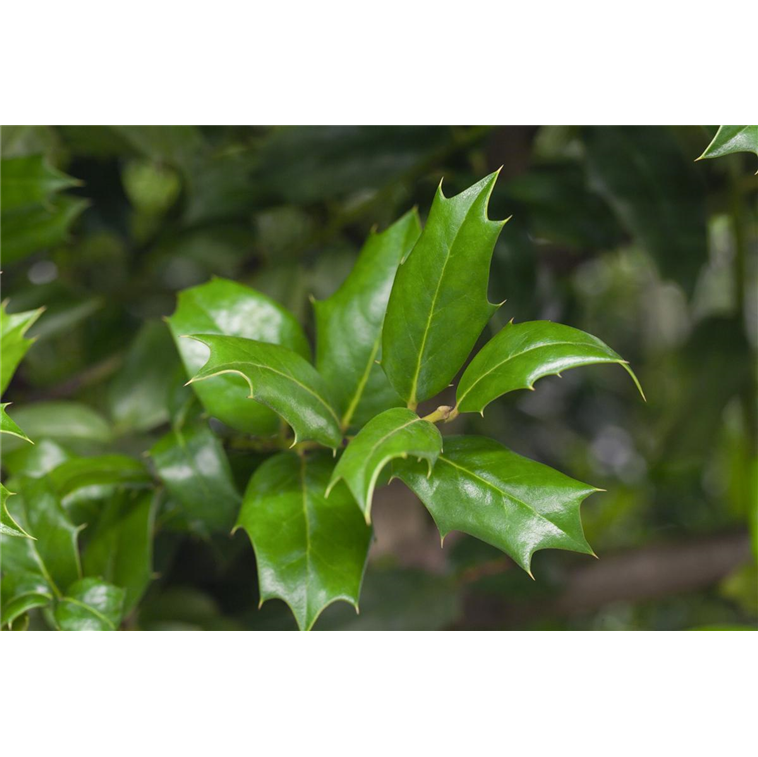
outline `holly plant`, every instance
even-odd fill
[[[479,412],[506,392],[532,388],[538,378],[592,363],[618,363],[633,374],[622,358],[601,341],[576,329],[546,321],[509,324],[473,358],[458,383],[455,407],[442,405],[424,417],[417,413],[418,404],[441,393],[457,375],[497,307],[486,299],[493,247],[505,223],[487,218],[487,204],[498,175],[494,173],[455,197],[445,198],[440,184],[424,230],[413,210],[383,232],[371,235],[346,282],[330,299],[314,303],[317,330],[315,367],[310,361],[308,342],[292,316],[270,299],[232,282],[218,280],[183,293],[169,323],[196,392],[209,413],[251,435],[271,434],[281,418],[293,432],[280,434],[284,450],[270,457],[252,474],[234,527],[247,531],[257,558],[261,600],[277,597],[288,603],[301,629],[310,629],[324,608],[338,599],[357,605],[371,537],[371,506],[376,485],[397,477],[415,492],[431,513],[443,537],[453,529],[468,533],[501,549],[528,572],[535,550],[552,547],[593,554],[582,533],[579,504],[596,489],[516,454],[491,439],[472,436],[443,437],[438,427],[462,413]]]

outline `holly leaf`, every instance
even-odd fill
[[[61,500],[82,489],[92,487],[142,487],[150,484],[152,480],[148,470],[142,462],[125,455],[115,454],[84,458],[75,458],[65,461],[49,473],[49,480]]]
[[[2,362],[0,366],[0,395],[4,393],[18,365],[35,340],[25,338],[25,334],[40,316],[45,308],[11,314],[6,313],[7,302],[3,302],[0,311],[0,351],[2,355]]]
[[[342,427],[347,428],[352,424],[359,427],[382,411],[404,403],[392,387],[377,361],[381,360],[381,331],[393,281],[400,262],[412,249],[422,231],[417,212],[412,210],[380,234],[372,232],[363,248],[351,273],[336,293],[326,300],[314,302],[317,332],[316,366],[331,388]]]
[[[191,384],[228,373],[236,374],[244,378],[249,388],[248,397],[269,407],[282,417],[293,429],[295,436],[293,445],[299,441],[312,440],[334,449],[340,446],[342,439],[339,420],[331,404],[327,385],[316,369],[299,354],[282,346],[236,337],[208,335],[197,335],[192,337],[211,348],[210,361],[190,380]]]
[[[583,534],[579,510],[582,501],[598,489],[574,480],[549,467],[517,455],[494,440],[482,437],[445,437],[444,452],[439,456],[431,476],[427,476],[427,467],[410,460],[393,461],[393,476],[402,479],[422,501],[434,518],[443,539],[450,531],[458,530],[471,535],[502,550],[529,574],[532,555],[539,549],[551,548],[594,554]]]
[[[49,586],[39,573],[18,572],[5,575],[0,584],[0,617],[2,621],[2,626],[12,628],[15,621],[27,615],[30,610],[48,606],[53,600],[53,593]]]
[[[625,360],[596,337],[568,326],[547,321],[535,321],[518,324],[510,323],[485,345],[470,363],[460,380],[457,390],[457,409],[462,412],[481,412],[492,401],[505,393],[520,389],[532,389],[537,379],[550,375],[560,375],[562,371],[586,365],[601,363],[616,363],[622,365],[632,378],[644,399],[640,384]]]
[[[713,139],[698,160],[720,157],[724,155],[742,152],[750,152],[758,155],[758,126],[720,126]]]
[[[445,198],[440,184],[425,227],[417,244],[398,270],[390,297],[382,335],[382,366],[394,388],[412,410],[418,402],[434,396],[447,386],[466,359],[487,322],[499,306],[487,302],[487,290],[490,264],[494,246],[505,221],[494,222],[487,218],[487,205],[498,175],[497,171],[453,198]]]
[[[379,476],[385,465],[393,459],[413,457],[419,460],[427,460],[429,474],[442,449],[442,437],[434,424],[422,419],[414,412],[404,408],[395,408],[386,411],[368,422],[347,447],[333,472],[327,491],[327,497],[337,482],[343,479],[352,493],[366,520],[369,524],[373,493]]]
[[[306,359],[310,360],[310,346],[295,317],[273,300],[250,288],[229,280],[217,278],[205,284],[180,292],[176,312],[167,320],[189,378],[193,377],[209,360],[209,349],[205,343],[180,337],[193,334],[202,334],[234,336],[287,347]],[[240,375],[228,373],[216,376],[203,383],[193,383],[193,389],[208,413],[235,429],[254,435],[272,435],[279,429],[279,420],[270,409],[246,399],[246,382]]]
[[[272,598],[280,598],[289,605],[301,630],[310,630],[325,607],[339,599],[357,606],[372,531],[360,515],[348,490],[344,485],[336,486],[328,499],[324,494],[334,465],[330,457],[325,451],[304,459],[293,453],[281,453],[268,459],[257,469],[248,486],[237,526],[246,529],[255,550],[259,577],[261,603]]]
[[[125,593],[123,589],[95,578],[88,577],[77,581],[69,587],[65,596],[57,603],[54,614],[57,625],[62,631],[117,631],[122,618]]]
[[[201,532],[230,530],[238,511],[241,499],[234,484],[229,463],[221,443],[204,422],[199,421],[176,428],[159,440],[149,452],[158,475],[171,495],[177,500],[193,523]]]
[[[28,156],[3,159],[0,174],[0,195],[2,195],[2,210],[6,212],[30,205],[46,205],[54,193],[82,183],[51,166],[43,155]]]
[[[7,501],[8,497],[13,496],[13,492],[11,492],[0,482],[0,535],[11,536],[33,539],[35,538],[29,534],[14,520],[7,507]]]
[[[8,415],[5,408],[12,403],[4,403],[0,405],[0,433],[9,434],[30,443],[33,443],[24,433],[21,429]]]
[[[13,498],[10,513],[13,519],[27,533],[37,538],[31,539],[2,539],[2,573],[26,572],[40,574],[56,593],[62,593],[63,587],[68,586],[81,576],[77,538],[79,530],[71,521],[47,479],[23,477],[19,478],[19,496]]]
[[[130,612],[138,602],[152,578],[152,547],[154,520],[157,501],[156,495],[152,492],[137,493],[125,491],[119,493],[107,502],[99,519],[89,537],[82,559],[84,571],[87,575],[96,575],[124,589],[124,614]]]

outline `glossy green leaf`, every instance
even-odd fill
[[[32,477],[39,477],[45,475],[73,456],[68,450],[51,440],[44,439],[32,445],[25,445],[11,452],[6,451],[4,443],[2,463],[4,469],[12,476],[24,475]]]
[[[359,427],[382,410],[404,404],[389,382],[377,361],[381,360],[381,332],[390,292],[399,263],[411,250],[422,231],[416,210],[408,213],[382,233],[372,233],[363,248],[353,270],[337,292],[328,299],[314,303],[317,328],[317,369],[329,384],[344,429],[352,425]]]
[[[38,479],[24,477],[18,480],[19,496],[12,499],[9,509],[13,518],[33,539],[2,539],[2,561],[3,573],[22,571],[40,574],[56,590],[61,592],[81,576],[77,537],[79,529],[71,522],[49,482],[42,478]]]
[[[408,460],[393,462],[393,475],[403,480],[423,502],[432,515],[443,538],[451,531],[458,530],[476,537],[502,550],[526,571],[530,573],[531,558],[535,551],[548,548],[569,550],[587,554],[594,554],[583,534],[579,510],[582,501],[598,489],[574,480],[549,467],[517,455],[492,439],[462,436],[445,438],[444,449],[429,477],[425,465]]]
[[[547,321],[534,321],[518,324],[510,323],[482,348],[466,369],[457,387],[457,409],[462,412],[482,412],[489,403],[505,393],[520,389],[532,389],[536,380],[549,375],[558,375],[571,368],[600,363],[618,363],[626,369],[642,394],[642,390],[633,372],[619,355],[597,338],[571,327]]]
[[[284,347],[237,337],[206,335],[198,335],[192,337],[211,348],[210,361],[192,378],[191,383],[214,378],[220,374],[233,373],[243,377],[248,386],[248,401],[255,400],[274,410],[292,427],[296,441],[313,440],[335,449],[340,446],[342,438],[340,423],[331,403],[327,384],[314,367],[300,355]]]
[[[5,408],[12,403],[2,403],[0,406],[0,433],[8,434],[31,443],[31,441],[24,433],[21,429],[10,417],[7,413]]]
[[[287,347],[306,359],[310,359],[310,348],[299,324],[291,314],[270,298],[246,286],[224,279],[215,279],[207,283],[179,293],[176,312],[167,320],[186,370],[188,378],[192,378],[208,361],[209,349],[204,343],[180,337],[195,334],[212,334],[242,337]],[[233,428],[251,434],[273,434],[279,429],[279,421],[271,410],[247,399],[247,383],[240,375],[224,373],[205,382],[193,384],[193,388],[207,411]]]
[[[108,387],[108,407],[116,428],[120,431],[146,431],[164,423],[169,419],[168,404],[169,392],[173,384],[180,383],[181,370],[168,328],[161,321],[149,321],[144,324],[131,344],[124,364]]]
[[[85,574],[98,576],[125,589],[124,608],[125,614],[129,613],[140,599],[152,578],[152,549],[154,521],[157,497],[153,492],[136,493],[124,490],[108,501],[88,538],[82,561]]]
[[[720,126],[713,139],[698,160],[703,159],[720,157],[724,155],[742,152],[750,152],[758,155],[758,126]]]
[[[69,187],[76,186],[79,182],[49,165],[43,154],[5,159],[1,163],[0,178],[0,194],[2,198],[2,210],[6,212],[30,205],[45,205],[52,194]]]
[[[95,578],[82,578],[70,586],[55,608],[55,620],[62,631],[117,631],[123,615],[124,597],[125,593],[123,589]]]
[[[0,351],[2,355],[2,361],[0,367],[0,395],[4,393],[18,365],[33,343],[33,339],[28,339],[24,336],[28,330],[42,314],[43,308],[19,313],[7,314],[5,301],[0,309]]]
[[[89,205],[89,200],[62,195],[50,202],[48,206],[31,206],[8,212],[3,212],[1,232],[4,264],[13,263],[31,254],[64,242],[68,236],[68,229],[74,221]]]
[[[199,421],[175,429],[160,439],[150,451],[157,473],[171,495],[179,502],[189,518],[201,532],[230,530],[237,515],[241,499],[234,484],[229,463],[221,443],[204,422]]]
[[[46,607],[53,601],[53,592],[39,573],[15,572],[4,576],[0,585],[0,624],[4,627],[12,627],[15,621],[28,613],[31,609]]]
[[[152,479],[145,465],[140,461],[124,455],[114,454],[87,458],[74,458],[62,463],[49,474],[49,480],[60,498],[63,499],[77,490],[89,487],[138,487],[150,484]]]
[[[445,198],[440,184],[420,240],[399,268],[390,297],[382,335],[382,366],[392,385],[409,407],[414,408],[418,402],[434,396],[447,386],[466,359],[487,322],[499,306],[488,303],[487,294],[490,263],[495,243],[505,222],[487,219],[487,205],[498,175],[497,171],[453,198]]]
[[[0,535],[27,538],[34,538],[29,534],[14,520],[7,507],[7,501],[8,497],[14,495],[0,482]]]
[[[85,404],[71,401],[46,401],[21,406],[13,413],[17,423],[36,444],[45,439],[60,441],[78,447],[96,447],[110,442],[112,438],[112,431],[107,421],[96,411]],[[25,445],[21,440],[12,437],[3,441],[3,453],[16,450]]]
[[[590,184],[609,204],[622,224],[655,260],[663,277],[673,279],[690,294],[693,290],[700,269],[707,259],[705,189],[701,176],[690,158],[684,155],[669,127],[588,127],[583,131]]]
[[[340,599],[357,606],[372,531],[362,518],[348,489],[343,485],[336,486],[327,499],[325,493],[333,468],[333,459],[324,451],[306,459],[292,453],[282,453],[270,458],[258,468],[248,485],[238,523],[248,533],[256,553],[261,602],[274,598],[283,599],[290,607],[301,630],[309,630],[325,607]]]
[[[386,411],[368,422],[347,447],[333,472],[327,492],[327,496],[338,481],[344,479],[369,524],[373,493],[380,474],[385,465],[393,459],[410,457],[427,461],[429,473],[442,449],[442,437],[434,424],[422,419],[414,412],[404,408],[395,408]]]

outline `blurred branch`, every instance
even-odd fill
[[[504,628],[549,615],[568,616],[590,612],[612,602],[634,602],[658,598],[692,591],[713,585],[750,559],[750,540],[746,532],[683,543],[651,546],[602,557],[599,561],[570,571],[563,590],[555,599],[527,604],[509,604],[495,597],[472,594],[466,598],[465,618],[460,628]],[[503,561],[502,568],[508,570],[511,561]],[[492,574],[493,566],[488,564],[487,574]]]

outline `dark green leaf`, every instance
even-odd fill
[[[344,479],[369,524],[373,492],[382,469],[391,459],[412,457],[427,462],[430,474],[438,456],[442,450],[442,438],[435,424],[421,419],[416,413],[404,408],[395,408],[386,411],[369,421],[366,425],[350,443],[335,468],[330,481],[327,495],[340,479]]]
[[[83,556],[83,568],[86,575],[96,575],[125,589],[124,612],[129,613],[139,600],[152,578],[152,546],[155,509],[157,498],[153,492],[140,493],[122,492],[112,498],[106,505],[88,541]]]
[[[310,359],[310,348],[300,326],[292,315],[270,298],[248,287],[223,279],[215,279],[205,284],[179,293],[177,309],[168,322],[186,369],[188,378],[193,377],[206,363],[210,354],[207,346],[197,341],[179,337],[194,334],[212,334],[242,337],[287,347],[306,359]],[[247,399],[247,383],[240,375],[224,374],[193,386],[205,409],[231,427],[250,434],[274,434],[279,426],[279,421],[272,411]]]
[[[44,476],[59,465],[72,457],[68,451],[52,440],[44,439],[31,446],[25,445],[11,452],[3,449],[2,467],[11,475],[23,475],[34,477]]]
[[[716,134],[699,159],[713,158],[740,152],[750,152],[758,155],[758,126],[720,126]]]
[[[491,340],[482,349],[471,362],[462,376],[457,389],[457,408],[462,412],[483,412],[484,408],[496,398],[508,392],[520,389],[532,389],[537,379],[550,375],[560,375],[562,371],[581,366],[600,363],[618,363],[626,369],[642,394],[641,388],[634,374],[623,359],[600,340],[586,333],[568,326],[547,321],[534,321],[518,324],[509,323]]]
[[[81,576],[81,572],[77,542],[78,529],[71,522],[54,491],[45,479],[24,478],[19,479],[19,496],[13,499],[10,509],[13,518],[33,539],[3,539],[2,550],[3,573],[19,571],[38,573],[55,589],[61,591]]]
[[[317,368],[329,384],[344,429],[352,425],[359,427],[379,412],[404,403],[392,388],[377,361],[381,359],[381,332],[388,300],[398,265],[414,246],[422,230],[415,209],[380,234],[372,233],[362,250],[353,270],[337,292],[326,300],[314,303],[317,327]]]
[[[486,437],[445,437],[444,450],[439,457],[431,476],[427,476],[427,466],[409,460],[393,462],[393,475],[402,479],[422,501],[433,516],[443,538],[451,531],[458,530],[472,535],[502,550],[530,574],[531,558],[536,550],[551,548],[594,554],[583,534],[579,510],[582,501],[598,489],[574,480],[549,467],[517,455],[497,442]]]
[[[466,359],[487,322],[499,306],[488,303],[487,294],[490,263],[495,243],[505,222],[490,221],[487,217],[487,205],[497,177],[497,171],[453,198],[445,198],[440,185],[420,239],[398,271],[390,297],[382,337],[382,366],[393,386],[409,407],[414,408],[418,402],[434,396],[447,386]]]
[[[279,597],[290,606],[301,630],[309,630],[325,607],[339,599],[357,606],[371,534],[345,485],[336,486],[327,500],[325,492],[334,465],[328,453],[320,453],[306,460],[293,453],[281,453],[265,461],[254,474],[247,489],[238,523],[249,535],[256,553],[261,601]]]
[[[42,154],[2,160],[0,174],[0,191],[3,213],[30,205],[44,205],[54,193],[78,184],[79,182],[50,166]]]
[[[342,437],[338,418],[330,402],[327,385],[316,369],[299,354],[282,346],[236,337],[208,335],[197,335],[192,337],[211,348],[210,361],[192,378],[191,383],[214,378],[220,374],[233,373],[243,377],[248,386],[247,400],[255,400],[273,409],[293,428],[295,441],[312,440],[335,449],[340,446]]]
[[[62,463],[51,472],[48,478],[61,500],[80,489],[90,487],[138,487],[148,485],[151,481],[150,474],[143,463],[125,455],[113,454],[87,458],[75,458]]]
[[[0,615],[2,626],[12,627],[15,621],[28,613],[31,609],[49,606],[53,599],[53,593],[49,586],[38,573],[18,572],[5,575],[0,584]]]
[[[175,429],[163,437],[150,451],[157,472],[169,492],[182,506],[190,520],[203,532],[212,531],[228,531],[233,524],[240,505],[240,497],[234,485],[228,460],[221,444],[205,423],[201,421]]]
[[[82,578],[69,587],[67,593],[57,604],[54,615],[60,630],[67,631],[117,631],[123,615],[124,590],[95,578]]]

